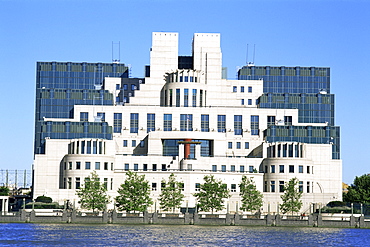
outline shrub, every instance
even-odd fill
[[[50,203],[52,202],[52,198],[51,197],[43,196],[38,196],[35,201],[37,202]]]

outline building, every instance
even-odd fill
[[[130,170],[145,174],[152,187],[152,197],[156,200],[161,190],[161,181],[173,173],[184,183],[185,199],[182,206],[194,207],[196,202],[192,194],[198,190],[204,176],[212,174],[226,183],[232,196],[227,202],[230,211],[235,211],[240,202],[238,185],[243,175],[253,179],[257,187],[264,195],[263,211],[277,212],[284,183],[296,176],[300,182],[299,187],[303,192],[303,211],[308,211],[313,203],[325,203],[342,198],[342,165],[339,156],[339,127],[334,126],[334,95],[330,94],[330,68],[276,67],[260,67],[248,65],[240,69],[238,81],[224,79],[225,72],[222,68],[222,55],[220,45],[220,33],[195,33],[193,39],[191,56],[178,56],[178,33],[156,32],[152,34],[152,45],[150,53],[150,66],[146,67],[145,78],[128,78],[128,68],[123,64],[38,62],[37,69],[35,149],[34,172],[34,197],[46,195],[62,203],[65,199],[78,201],[75,192],[92,171],[96,171],[112,197],[117,195],[116,191],[125,178],[125,172]],[[293,80],[286,77],[292,75]]]

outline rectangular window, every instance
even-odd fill
[[[310,182],[307,182],[307,193],[310,193]]]
[[[81,162],[76,162],[76,170],[80,170],[81,168]]]
[[[114,113],[114,120],[113,125],[114,129],[114,133],[121,133],[122,125],[122,113]]]
[[[134,164],[134,171],[138,171],[138,164]]]
[[[244,165],[240,165],[240,172],[244,173],[245,171],[245,166]]]
[[[303,192],[303,181],[299,181],[299,192]]]
[[[103,123],[105,120],[105,113],[103,112],[98,112],[97,115],[98,119],[100,119]]]
[[[228,149],[232,149],[232,142],[228,142]]]
[[[167,171],[166,164],[162,164],[162,171]]]
[[[130,116],[130,133],[138,133],[139,118],[139,114],[137,113],[131,113]]]
[[[252,115],[251,118],[251,135],[259,135],[259,116],[257,115]]]
[[[147,116],[147,132],[155,131],[155,114],[153,113],[148,113]]]
[[[72,189],[72,178],[70,177],[68,177],[68,189]]]
[[[252,173],[254,172],[254,166],[249,166],[249,172]]]
[[[241,149],[241,142],[236,142],[236,147],[237,149]]]
[[[195,183],[195,191],[200,191],[200,183]]]
[[[123,147],[127,147],[128,145],[128,141],[127,140],[123,140]]]
[[[271,187],[270,193],[271,192],[275,192],[275,181],[271,181],[270,185]]]
[[[89,162],[85,162],[85,170],[90,170],[91,168],[91,163]]]
[[[152,164],[152,171],[157,171],[157,164]]]
[[[226,115],[218,115],[217,124],[218,132],[226,132]]]
[[[303,166],[301,164],[299,167],[299,173],[303,173]]]
[[[180,114],[180,130],[183,131],[192,131],[193,129],[193,115],[191,114]]]
[[[234,134],[237,135],[242,135],[242,115],[234,115]]]
[[[289,173],[294,173],[294,165],[289,165]]]
[[[108,162],[104,162],[104,170],[108,170]]]
[[[72,162],[68,162],[68,169],[71,170],[72,170]]]
[[[244,86],[241,86],[240,91],[240,92],[244,92]]]
[[[88,120],[88,112],[80,112],[80,121],[83,122],[87,122]]]
[[[275,165],[271,165],[271,173],[275,173]]]
[[[212,172],[216,172],[217,170],[217,165],[212,165]]]
[[[204,132],[209,132],[209,115],[202,114],[201,117],[201,131]]]
[[[233,92],[237,92],[237,86],[233,86]]]
[[[164,120],[163,127],[164,129],[162,130],[167,131],[172,131],[172,114],[164,114]]]
[[[248,88],[248,92],[251,93],[252,91],[252,87],[250,85]]]
[[[231,192],[236,192],[236,184],[231,184]]]
[[[152,183],[152,191],[156,191],[157,189],[157,183]]]
[[[188,107],[189,101],[189,89],[186,89],[185,87],[184,92],[184,107]]]
[[[267,127],[269,127],[275,125],[276,117],[274,116],[267,116]]]
[[[248,99],[248,105],[252,105],[252,99]]]
[[[244,103],[244,99],[241,99],[241,105],[242,105],[246,104]]]
[[[147,164],[143,164],[143,171],[147,171],[148,169],[148,165]]]
[[[80,177],[76,177],[75,180],[75,189],[80,189],[81,184],[80,179]]]
[[[95,170],[100,170],[100,162],[95,162]]]
[[[130,146],[135,147],[136,147],[136,140],[132,140],[132,145]]]
[[[284,165],[279,165],[279,173],[284,173]]]
[[[176,89],[176,107],[180,107],[180,89]]]
[[[199,106],[202,107],[203,105],[203,90],[200,89],[200,94],[199,103],[200,101]]]
[[[104,178],[104,180],[103,185],[105,189],[108,189],[108,178]]]
[[[172,106],[173,102],[173,90],[171,89],[169,89],[169,105]]]
[[[230,167],[230,171],[233,172],[235,172],[235,165],[231,165]]]
[[[307,174],[310,174],[310,166],[307,166]]]
[[[226,165],[221,165],[221,170],[222,172],[226,172]]]
[[[120,90],[120,84],[116,84],[116,90]]]
[[[284,192],[284,181],[279,181],[279,192]]]
[[[129,171],[129,164],[127,163],[126,162],[124,166],[125,168],[124,167],[125,171]]]
[[[292,116],[284,116],[284,124],[287,125],[292,125]]]
[[[192,106],[195,107],[196,107],[197,92],[197,89],[193,89],[192,92]]]
[[[245,142],[245,149],[249,149],[249,142]]]

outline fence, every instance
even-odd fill
[[[0,170],[0,186],[4,186],[14,188],[30,188],[32,184],[32,171],[30,170]]]

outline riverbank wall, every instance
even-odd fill
[[[115,211],[95,213],[83,213],[73,210],[61,210],[50,214],[37,212],[33,210],[31,211],[22,210],[18,212],[10,214],[4,214],[0,215],[0,223],[20,222],[31,223],[64,223],[87,224],[145,224],[174,225],[213,225],[260,226],[280,226],[303,227],[327,227],[350,228],[370,228],[370,221],[365,220],[364,216],[356,216],[352,215],[348,217],[344,217],[340,218],[336,217],[324,217],[319,214],[313,214],[306,216],[299,216],[271,215],[273,214],[261,215],[223,214],[187,213],[171,214],[173,213],[150,213],[146,212],[140,213],[119,213]]]

